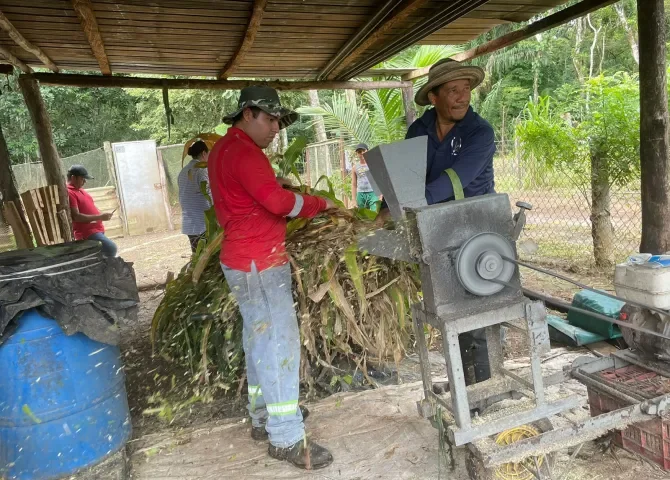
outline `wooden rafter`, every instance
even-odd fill
[[[223,68],[219,74],[219,78],[224,79],[228,78],[239,65],[248,51],[249,51],[253,44],[264,14],[267,3],[267,0],[254,0],[252,13],[242,43],[236,52]]]
[[[100,70],[103,75],[111,75],[112,73],[109,61],[106,53],[104,44],[99,29],[95,13],[90,0],[71,0],[74,8],[79,18],[86,36],[91,47],[91,49],[100,67]]]
[[[515,44],[521,41],[585,15],[599,9],[614,3],[619,0],[585,0],[564,9],[526,26],[468,50],[455,55],[450,58],[462,62],[470,60]],[[431,67],[425,67],[415,70],[402,76],[402,80],[413,80],[427,75]]]
[[[379,40],[391,32],[408,17],[421,7],[426,4],[429,0],[408,0],[404,6],[395,14],[387,20],[364,41],[336,66],[326,78],[333,79],[348,66],[350,65]]]
[[[0,29],[5,30],[16,44],[39,59],[46,66],[53,71],[57,73],[59,69],[56,65],[41,49],[30,42],[18,31],[0,10]]]
[[[25,73],[32,73],[33,71],[30,67],[14,55],[8,49],[3,46],[0,46],[0,57],[4,57],[4,59],[12,65],[18,68]]]
[[[387,0],[381,5],[375,9],[375,13],[368,20],[365,24],[358,28],[356,33],[349,38],[341,47],[338,52],[334,55],[322,69],[316,79],[321,80],[326,79],[333,69],[349,55],[352,51],[381,25],[388,16],[403,0]]]
[[[279,90],[302,90],[321,89],[336,90],[340,89],[363,90],[370,90],[386,88],[400,88],[411,86],[411,82],[395,81],[273,81],[251,80],[228,80],[174,79],[89,75],[71,74],[35,73],[30,77],[39,81],[42,85],[88,87],[108,87],[161,89],[165,87],[172,89],[238,90],[253,85],[266,85]]]

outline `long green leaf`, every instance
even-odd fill
[[[346,249],[344,253],[345,264],[348,272],[351,278],[355,288],[358,294],[360,307],[361,307],[361,314],[367,309],[366,291],[361,270],[358,261],[359,252],[356,244],[353,244]]]

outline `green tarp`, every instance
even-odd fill
[[[619,319],[619,315],[624,302],[610,298],[594,292],[583,290],[575,295],[572,302],[572,306],[604,315],[615,319]],[[569,310],[567,317],[568,322],[572,325],[594,333],[609,339],[621,337],[621,333],[618,326],[582,313]]]
[[[586,345],[606,340],[606,338],[602,336],[583,329],[570,324],[565,319],[552,315],[547,315],[547,320],[549,327],[550,339],[554,342],[574,347]]]

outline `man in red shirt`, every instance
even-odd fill
[[[282,188],[263,149],[268,147],[281,128],[285,128],[297,119],[297,114],[281,106],[277,92],[270,87],[252,86],[242,90],[237,111],[225,117],[224,122],[233,125],[215,145],[209,155],[208,169],[211,191],[217,218],[224,232],[220,258],[226,280],[238,304],[243,318],[243,343],[246,359],[249,403],[248,408],[252,421],[252,437],[258,440],[270,437],[269,455],[275,458],[288,461],[300,468],[316,469],[328,466],[333,460],[330,452],[305,437],[303,415],[299,406],[300,333],[293,303],[291,272],[285,247],[286,217],[312,217],[335,206],[330,200],[313,196],[296,194]]]
[[[71,215],[73,222],[73,227],[75,240],[93,240],[101,242],[103,255],[111,257],[115,257],[117,253],[117,245],[104,234],[105,230],[102,222],[110,220],[113,213],[102,213],[97,209],[91,196],[82,188],[88,179],[93,179],[82,165],[72,165],[67,173],[67,185]]]

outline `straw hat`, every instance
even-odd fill
[[[484,71],[479,67],[473,66],[466,66],[457,61],[447,58],[439,61],[431,66],[429,71],[427,83],[418,91],[415,97],[415,102],[422,107],[430,104],[428,93],[435,87],[451,81],[465,79],[470,80],[472,90],[475,88],[484,80],[485,75]]]

